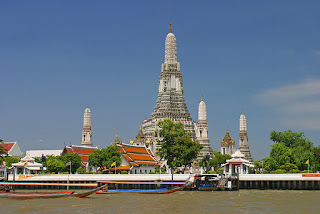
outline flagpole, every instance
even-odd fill
[[[116,163],[115,165],[115,175],[116,173]]]

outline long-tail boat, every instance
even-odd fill
[[[127,189],[107,188],[102,188],[102,190],[101,191],[97,191],[96,194],[112,194],[129,193],[150,194],[164,194],[173,193],[182,190],[187,186],[191,184],[192,183],[188,181],[186,182],[146,182],[126,181],[97,181],[98,183],[102,183],[111,184],[111,186],[113,186],[121,184],[128,185],[132,184],[137,185],[174,185],[175,187],[169,189],[167,188],[147,189]],[[179,185],[181,186],[176,186]]]
[[[106,187],[107,184],[104,185],[91,190],[81,193],[75,193],[75,191],[61,192],[41,192],[43,193],[35,192],[24,193],[8,192],[0,192],[0,198],[4,198],[23,199],[44,198],[51,198],[70,197],[68,196],[82,198],[90,195]],[[42,184],[38,183],[38,184],[33,183],[32,185],[34,186],[35,185],[42,186],[40,185],[45,185],[47,184]],[[12,183],[1,183],[1,185],[8,184],[10,185]]]
[[[0,198],[5,198],[22,199],[27,199],[44,198],[57,198],[70,196],[75,193],[73,192],[75,191],[71,191],[69,192],[54,192],[36,193],[22,193],[8,192],[4,192],[0,193]]]

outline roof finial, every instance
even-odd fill
[[[87,108],[89,108],[89,105],[87,103]]]
[[[243,107],[242,110],[241,114],[245,114],[243,112]]]
[[[227,133],[228,131],[228,120],[227,122]]]
[[[171,22],[170,23],[169,32],[172,33],[172,29]]]
[[[201,101],[203,101],[203,93],[202,96]]]

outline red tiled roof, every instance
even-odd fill
[[[137,164],[142,165],[157,165],[157,162],[153,161],[155,162],[147,161],[135,161]]]
[[[138,164],[134,162],[130,162],[131,165],[134,166],[140,166]]]
[[[126,154],[122,154],[122,155],[126,160],[130,162],[131,161],[133,161],[133,159],[129,156]]]
[[[120,166],[115,168],[117,169],[115,170],[129,170],[130,168],[130,166]],[[110,167],[109,169],[114,169],[114,167]]]
[[[8,153],[12,148],[15,144],[15,142],[11,143],[0,143],[0,145],[4,148],[5,152],[4,150],[5,154],[9,154]]]
[[[77,148],[73,147],[73,149],[76,153],[89,154],[93,153],[94,149],[89,149],[81,148]]]
[[[89,156],[85,155],[80,155],[82,161],[86,161],[87,162],[89,158]]]
[[[123,145],[123,147],[127,152],[134,153],[141,153],[148,154],[147,150],[143,147],[141,147],[127,146]]]
[[[153,166],[157,164],[157,162],[156,160],[150,151],[145,147],[131,145],[121,144],[116,144],[117,148],[121,151],[121,155],[129,162],[131,166],[139,166],[140,164],[145,165],[153,165]]]
[[[149,155],[135,154],[129,154],[131,158],[133,158],[135,160],[143,160],[150,161],[154,161],[154,159]]]

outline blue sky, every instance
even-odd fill
[[[18,141],[22,151],[37,149],[62,149],[65,143],[80,144],[84,109],[88,103],[92,112],[93,142],[103,148],[111,144],[118,129],[121,141],[127,142],[135,137],[139,129],[140,122],[151,115],[157,99],[158,81],[164,56],[164,41],[171,21],[177,40],[178,56],[183,76],[186,103],[193,119],[197,121],[197,111],[202,93],[207,106],[209,133],[212,147],[217,151],[225,134],[227,121],[231,135],[238,143],[239,119],[242,108],[247,118],[249,144],[253,158],[258,159],[267,156],[270,150],[269,133],[273,130],[281,131],[288,130],[303,132],[316,145],[320,145],[320,1],[288,1],[202,1],[195,4],[194,1],[123,1],[119,2],[99,1],[0,1],[0,73],[1,77],[0,92],[0,138],[6,141]]]

